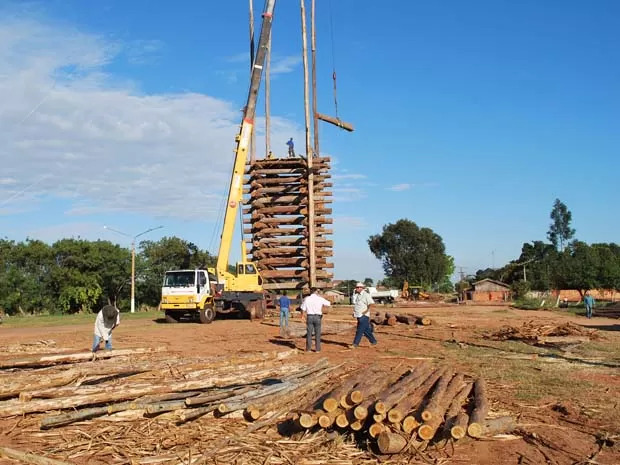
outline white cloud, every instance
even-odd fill
[[[366,175],[357,173],[347,173],[343,174],[336,174],[331,177],[335,180],[342,180],[361,179],[366,179],[367,177]]]
[[[291,55],[293,56],[277,57],[272,57],[270,68],[270,74],[273,75],[288,73],[293,71],[301,64],[302,60],[301,55]]]
[[[402,183],[400,184],[396,184],[386,189],[389,190],[394,191],[396,192],[408,190],[412,188],[413,186],[412,184],[406,183]]]
[[[106,65],[121,56],[123,45],[94,35],[33,21],[0,19],[0,67],[5,75],[0,81],[0,157],[5,162],[0,183],[0,200],[12,199],[0,214],[38,207],[37,200],[56,198],[68,199],[73,203],[66,213],[78,215],[108,212],[137,212],[158,216],[207,220],[215,217],[220,204],[218,200],[227,190],[233,156],[234,138],[242,114],[232,103],[202,94],[192,93],[145,95],[138,92],[134,83],[120,81],[106,72]],[[290,136],[301,138],[300,128],[285,119],[274,117],[272,122],[274,146],[284,142]],[[24,188],[43,175],[44,179],[30,188]],[[258,136],[258,147],[265,146]]]

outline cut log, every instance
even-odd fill
[[[463,386],[463,376],[459,374],[455,378],[451,371],[444,374],[438,381],[432,393],[430,398],[421,414],[422,420],[426,422],[437,416],[443,416],[451,401],[458,392]],[[451,397],[444,403],[444,397]],[[457,379],[455,383],[451,383],[453,379]],[[450,384],[451,389],[448,393],[448,388]],[[431,438],[422,438],[426,440]]]
[[[322,412],[316,411],[312,412],[303,412],[299,418],[299,425],[306,429],[310,429],[318,423],[318,418]]]
[[[465,437],[467,433],[467,427],[469,420],[469,416],[464,412],[459,412],[451,424],[450,433],[451,437],[456,440],[461,439]]]
[[[100,416],[108,415],[108,407],[95,407],[93,408],[83,409],[63,414],[45,417],[41,419],[40,425],[40,429],[44,430],[73,423],[75,422],[87,420]]]
[[[321,120],[332,124],[340,128],[350,132],[354,132],[354,128],[352,124],[341,120],[337,117],[333,117],[317,112],[317,118]]]
[[[453,400],[464,386],[464,378],[462,374],[458,374],[451,379],[444,392],[440,397],[433,395],[422,413],[422,417],[425,422],[418,430],[418,436],[424,440],[429,440],[433,438],[444,419],[444,417]],[[438,383],[437,390],[440,387]]]
[[[70,463],[49,458],[29,452],[25,452],[10,448],[0,446],[0,457],[4,457],[9,459],[16,460],[23,464],[42,465],[71,465]]]
[[[386,430],[385,426],[381,423],[372,423],[369,428],[368,431],[369,435],[373,438],[377,438],[380,434]]]
[[[383,324],[385,320],[385,316],[380,312],[377,312],[372,316],[371,321],[373,322],[377,325],[381,325]]]
[[[232,370],[228,375],[221,374],[215,377],[195,380],[168,383],[160,385],[156,384],[136,387],[131,387],[121,390],[108,391],[90,395],[78,395],[66,398],[35,400],[27,403],[0,407],[0,417],[23,415],[29,413],[70,408],[77,408],[83,406],[128,400],[147,395],[164,393],[174,391],[185,391],[197,389],[204,389],[229,385],[235,383],[252,382],[281,373],[271,369],[240,373]]]
[[[417,324],[425,326],[431,325],[432,321],[430,318],[422,316],[406,314],[399,314],[395,315],[398,322],[399,322],[411,325]]]
[[[4,360],[0,360],[0,369],[17,368],[33,368],[49,366],[57,364],[90,361],[94,358],[92,352],[51,355],[47,355],[35,357],[31,357],[22,359]],[[103,351],[96,354],[96,359],[103,359],[131,355],[165,351],[167,349],[158,347],[159,348],[146,348],[124,349],[109,351]]]
[[[325,429],[329,428],[333,425],[336,418],[345,412],[341,409],[337,408],[337,409],[330,412],[324,412],[320,414],[318,418],[318,422],[321,427]]]
[[[361,370],[357,373],[352,375],[345,379],[338,387],[334,389],[327,395],[322,404],[323,409],[327,412],[331,412],[335,410],[340,406],[346,409],[346,408],[350,407],[346,400],[348,395],[359,382],[369,375]],[[346,405],[342,405],[343,402]]]
[[[231,397],[237,395],[245,393],[253,389],[253,386],[246,386],[239,389],[230,390],[226,390],[218,392],[201,394],[193,397],[187,397],[184,401],[187,406],[192,406],[203,405],[214,402]]]
[[[483,430],[483,424],[488,412],[488,403],[486,393],[486,384],[483,378],[478,378],[474,383],[474,408],[471,413],[467,429],[467,433],[472,437],[478,438],[482,436]]]
[[[341,428],[345,428],[349,426],[349,418],[345,411],[336,417],[335,422],[337,426]]]
[[[408,392],[412,385],[416,388],[426,382],[427,379],[430,379],[428,373],[428,366],[423,364],[415,368],[406,376],[402,378],[390,388],[387,392],[383,393],[379,400],[377,402],[374,407],[375,411],[380,414],[385,414],[407,396]],[[433,384],[442,373],[435,369],[430,376],[437,376],[433,382]]]
[[[413,383],[409,387],[410,393],[404,397],[400,398],[396,397],[397,401],[392,403],[388,412],[388,421],[393,424],[400,424],[407,413],[420,404],[427,394],[437,382],[443,379],[446,374],[447,369],[441,368],[433,371],[425,377],[421,376]],[[385,406],[389,405],[387,401]]]
[[[217,409],[217,405],[212,404],[207,406],[190,409],[187,409],[179,413],[178,417],[177,424],[182,424],[187,422],[192,421],[216,410]]]
[[[487,437],[499,434],[504,434],[513,432],[517,427],[517,423],[513,416],[504,416],[502,417],[494,418],[485,420],[483,427],[482,436]]]
[[[360,382],[356,388],[362,395],[364,399],[360,404],[355,407],[354,412],[355,418],[361,420],[366,418],[376,402],[378,395],[381,393],[398,380],[399,376],[397,372],[387,373],[378,372],[376,377],[370,377],[366,380]],[[383,421],[384,416],[378,421]]]
[[[468,383],[458,392],[452,400],[448,409],[445,415],[445,420],[443,428],[443,436],[447,437],[451,436],[455,439],[461,439],[466,433],[468,419],[468,415],[462,412],[462,408],[468,397],[473,387],[471,383]],[[464,419],[464,424],[462,423]]]
[[[382,454],[396,454],[402,452],[408,444],[408,439],[399,434],[391,432],[385,431],[380,433],[377,440],[377,444],[379,449]]]

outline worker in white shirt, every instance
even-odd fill
[[[377,341],[373,333],[373,329],[370,320],[370,307],[374,302],[369,293],[365,289],[364,284],[358,282],[356,285],[355,291],[352,298],[352,302],[354,306],[354,316],[357,320],[357,325],[356,332],[353,343],[350,347],[356,349],[359,345],[363,336],[367,338],[373,346],[377,344]]]
[[[311,288],[311,294],[304,299],[301,306],[302,313],[302,317],[306,322],[307,333],[306,334],[306,353],[311,350],[313,333],[315,337],[315,351],[320,353],[320,349],[322,310],[323,306],[331,306],[330,302],[318,294],[318,288]]]

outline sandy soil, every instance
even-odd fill
[[[417,307],[387,308],[390,312],[421,314],[432,318],[433,324],[426,327],[411,327],[400,324],[394,327],[377,327],[378,347],[370,347],[366,340],[356,352],[348,349],[354,333],[324,336],[322,353],[300,354],[299,359],[310,360],[323,356],[336,363],[362,357],[367,361],[393,365],[421,358],[430,358],[473,375],[484,375],[488,380],[494,411],[515,414],[525,433],[507,438],[459,443],[436,463],[503,464],[549,463],[554,464],[620,464],[618,440],[620,432],[620,373],[619,367],[620,325],[619,320],[604,318],[587,319],[563,313],[521,311],[502,306],[432,306],[428,304]],[[114,334],[114,348],[145,347],[166,347],[172,359],[194,354],[209,355],[233,354],[242,351],[268,351],[305,347],[302,339],[286,340],[279,338],[277,327],[245,320],[217,320],[208,326],[193,323],[165,324],[162,319],[123,321]],[[530,347],[523,344],[499,343],[485,339],[484,334],[506,325],[518,326],[531,319],[543,324],[569,321],[597,329],[602,338],[593,345],[591,352],[559,353],[559,357],[524,355]],[[53,340],[56,347],[76,351],[89,350],[92,337],[92,324],[44,328],[0,328],[0,346],[5,347]],[[14,419],[0,420],[0,445],[10,446],[21,433]],[[348,307],[333,308],[325,318],[329,321],[353,321]],[[16,463],[11,461],[0,459],[0,463]],[[545,351],[532,348],[532,353]],[[1,358],[11,357],[5,352]],[[539,386],[526,384],[540,382]]]

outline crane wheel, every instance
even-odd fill
[[[216,313],[214,307],[211,305],[205,305],[204,309],[200,309],[199,318],[200,316],[200,322],[203,324],[210,324],[215,318]]]

